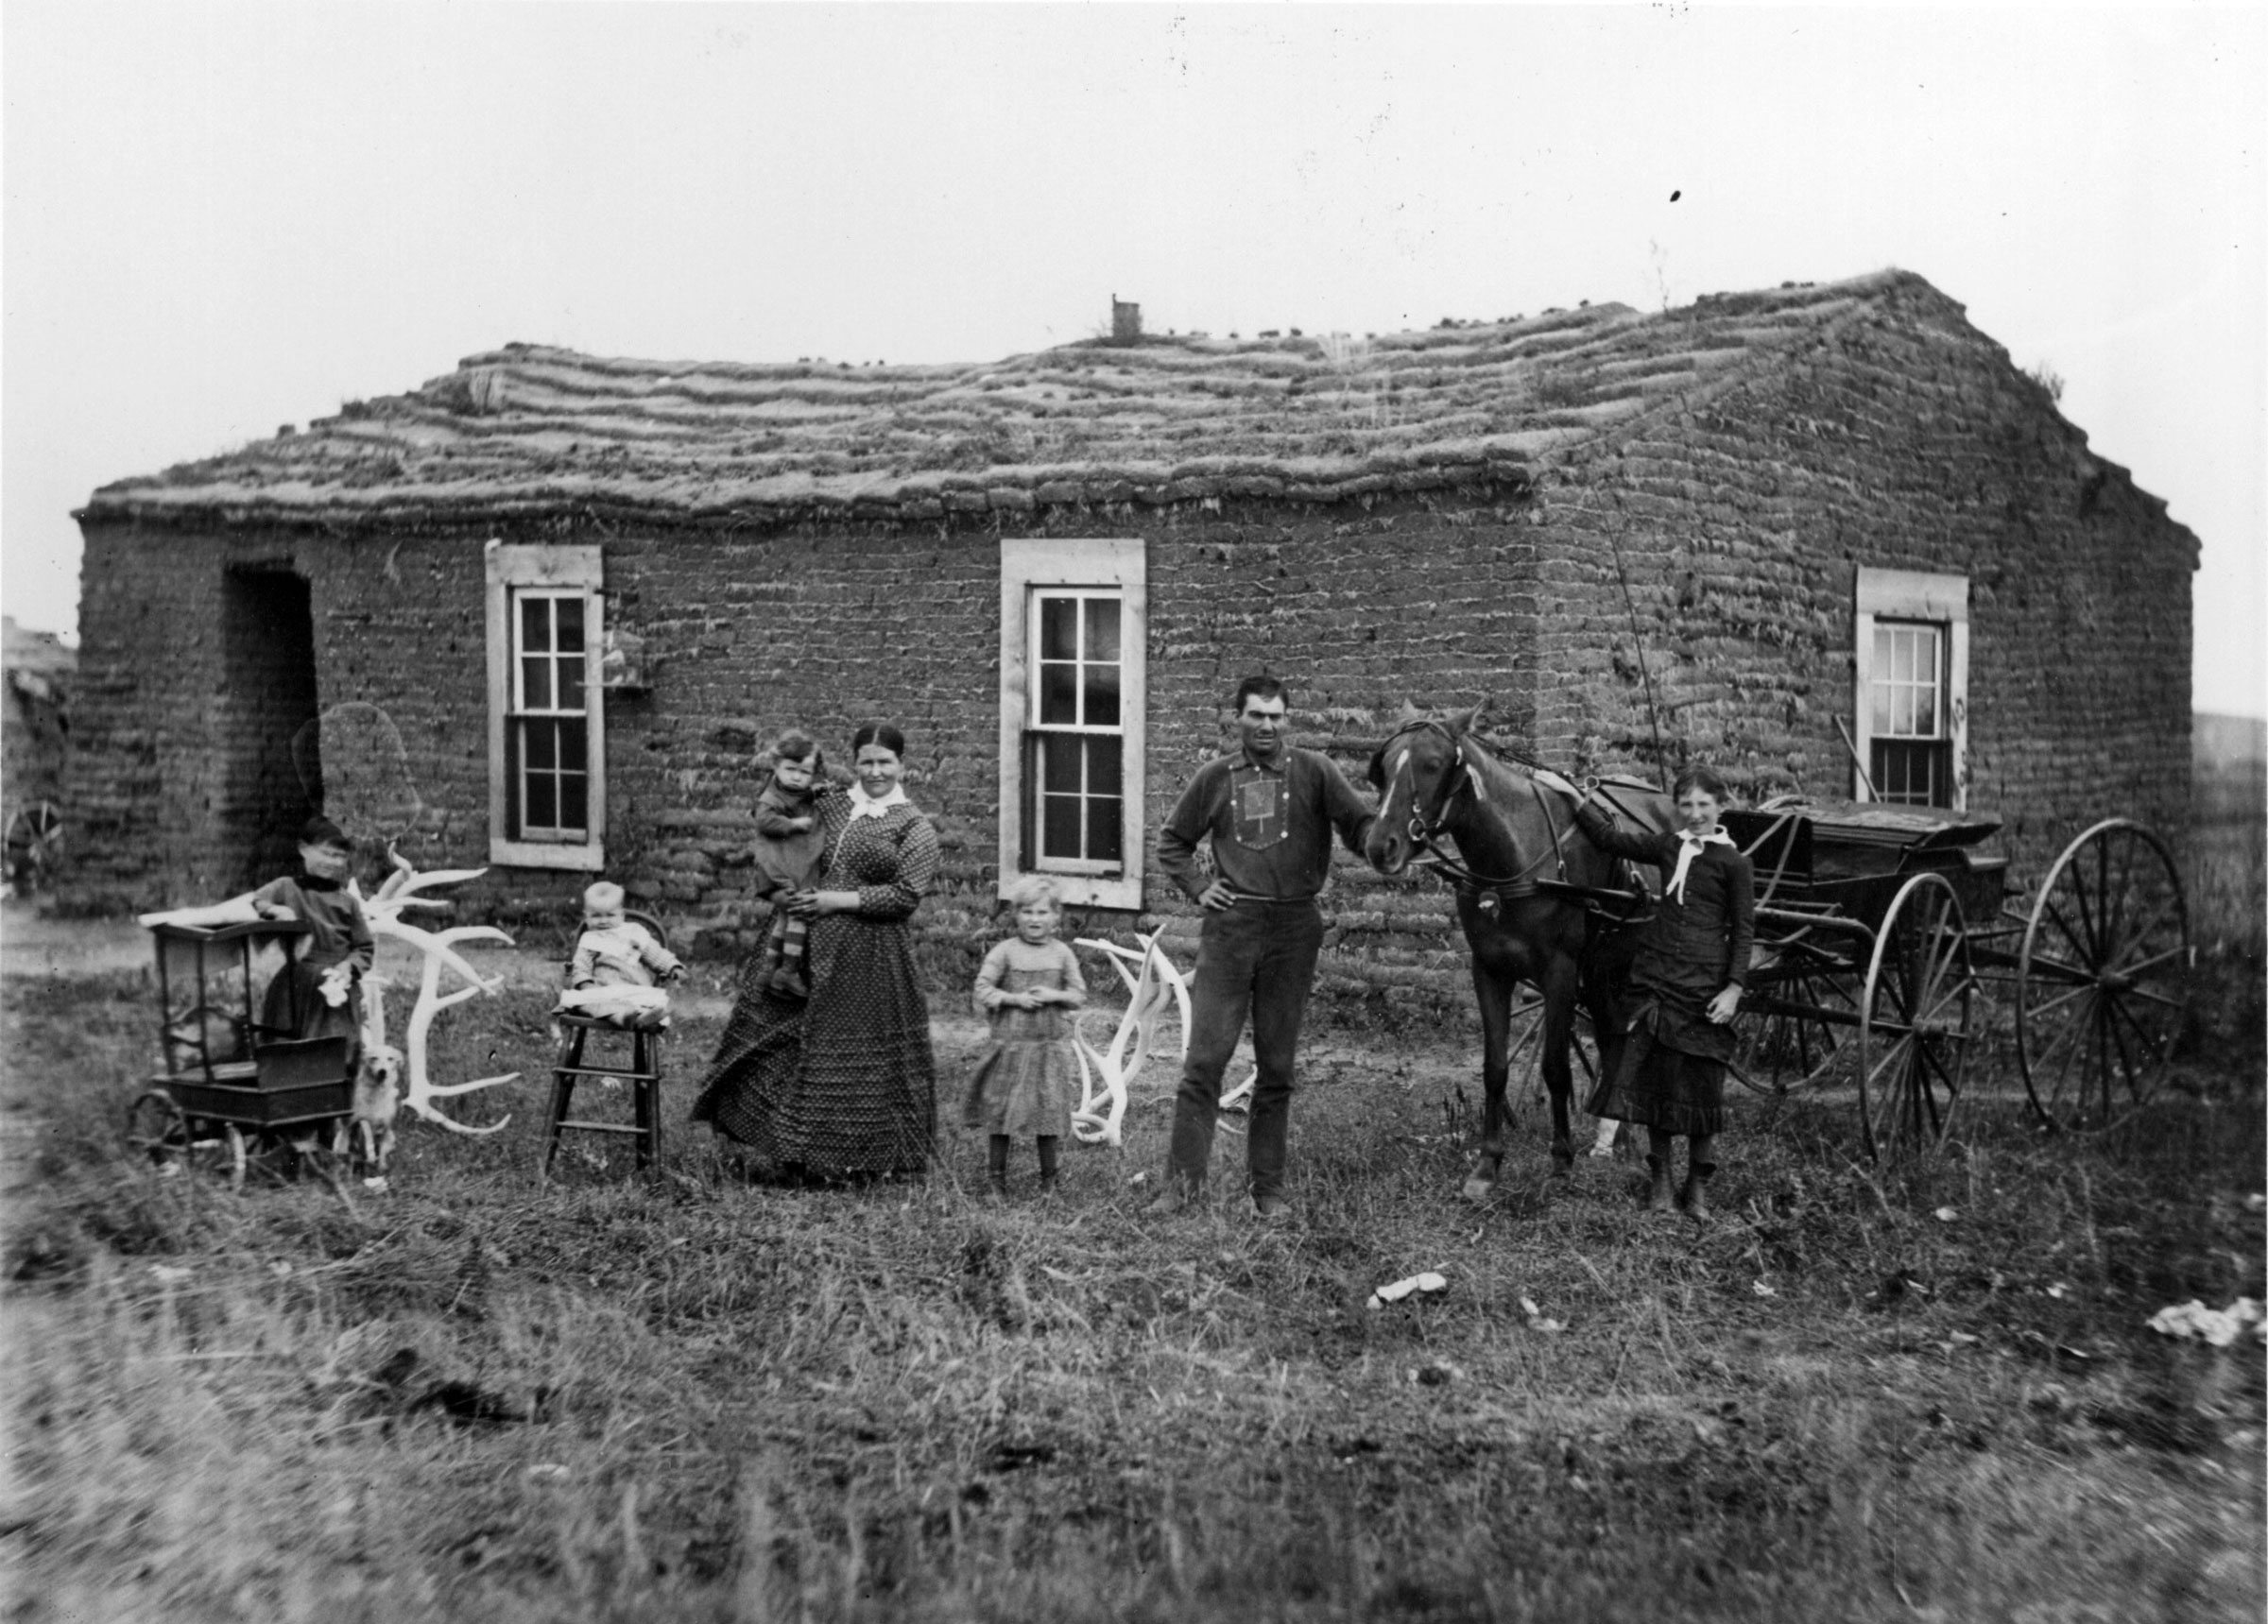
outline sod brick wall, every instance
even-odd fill
[[[1656,754],[1642,688],[1651,675],[1668,759],[1714,763],[1751,796],[1787,790],[1848,798],[1852,759],[1835,727],[1854,715],[1854,572],[1858,565],[1965,574],[1970,582],[1968,807],[2001,816],[2015,876],[2036,880],[2070,837],[2100,817],[2128,814],[2179,837],[2188,816],[2192,541],[2124,471],[2095,457],[2045,394],[1939,295],[1920,286],[1836,333],[1805,361],[1643,422],[1571,469],[1543,493],[1543,664],[1558,677],[1542,693],[1534,743],[1547,758],[1652,774]]]
[[[858,720],[886,716],[909,735],[908,791],[936,823],[946,860],[940,890],[916,918],[921,955],[938,995],[958,1000],[995,933],[1000,537],[1142,537],[1150,601],[1146,835],[1151,839],[1195,766],[1230,744],[1227,701],[1239,675],[1264,668],[1291,684],[1299,736],[1356,777],[1404,700],[1441,710],[1490,700],[1496,726],[1569,768],[1653,767],[1641,648],[1671,759],[1715,762],[1747,791],[1847,795],[1851,773],[1834,721],[1852,713],[1852,571],[1859,565],[1965,573],[1971,582],[1970,806],[2002,815],[2019,875],[2036,877],[2071,831],[2116,811],[2179,831],[2188,802],[2191,538],[2082,437],[1952,303],[1918,282],[1787,364],[1694,388],[1569,452],[1534,488],[1506,483],[1317,503],[1222,496],[1160,503],[958,504],[914,518],[822,518],[737,528],[592,513],[503,527],[428,517],[335,533],[246,524],[188,528],[89,521],[72,802],[81,829],[64,898],[79,909],[145,908],[225,895],[242,877],[245,840],[215,813],[224,762],[302,701],[245,695],[256,666],[223,647],[224,580],[232,567],[293,570],[309,583],[308,644],[319,704],[372,703],[393,721],[421,806],[402,843],[421,867],[481,866],[489,846],[483,542],[600,542],[609,622],[640,637],[650,687],[608,700],[609,868],[698,955],[745,950],[763,922],[748,892],[752,758],[782,726],[808,727],[838,756]],[[1470,1019],[1464,954],[1437,883],[1383,880],[1345,852],[1336,858],[1318,991],[1342,1013]],[[459,916],[562,938],[586,876],[510,868],[460,891]],[[1195,913],[1152,873],[1143,914],[1074,917],[1073,934],[1162,927],[1185,964],[1194,952]]]

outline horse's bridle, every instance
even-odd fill
[[[1414,792],[1407,833],[1413,845],[1425,852],[1429,861],[1462,891],[1470,890],[1489,897],[1516,899],[1538,895],[1544,885],[1533,876],[1547,862],[1555,863],[1559,884],[1567,884],[1565,845],[1577,827],[1571,820],[1562,831],[1541,787],[1532,776],[1524,775],[1555,837],[1550,846],[1518,874],[1508,878],[1483,876],[1442,849],[1438,843],[1449,808],[1463,782],[1478,776],[1465,754],[1466,738],[1436,719],[1427,718],[1407,724],[1389,736],[1380,749],[1380,762],[1385,763],[1395,741],[1412,732],[1434,731],[1451,742],[1456,769],[1447,775],[1435,810],[1429,817]]]

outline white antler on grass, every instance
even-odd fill
[[[457,926],[435,932],[406,922],[400,916],[405,907],[447,907],[445,900],[417,895],[425,889],[460,883],[484,874],[486,869],[438,871],[420,875],[405,860],[389,851],[397,870],[363,906],[371,932],[403,942],[420,951],[423,965],[419,991],[406,1026],[404,1104],[425,1120],[463,1135],[484,1137],[498,1132],[510,1121],[509,1114],[491,1124],[476,1126],[454,1120],[433,1102],[515,1082],[521,1073],[515,1072],[452,1085],[434,1085],[426,1070],[426,1041],[434,1017],[441,1010],[478,995],[499,993],[504,978],[484,976],[456,950],[456,944],[474,941],[512,942],[506,932],[489,926]],[[442,994],[439,977],[444,963],[470,983]],[[379,1039],[384,1040],[383,1007],[377,1014]]]
[[[1083,938],[1075,944],[1106,952],[1129,990],[1129,1000],[1107,1052],[1095,1050],[1074,1021],[1074,1038],[1082,1076],[1082,1101],[1073,1116],[1074,1135],[1085,1143],[1120,1144],[1123,1119],[1127,1106],[1129,1086],[1156,1046],[1158,1023],[1169,1007],[1177,1010],[1180,1020],[1180,1052],[1186,1057],[1190,1019],[1187,983],[1158,944],[1158,936],[1135,934],[1143,949],[1138,952],[1103,940]]]

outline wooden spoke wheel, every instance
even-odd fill
[[[151,1087],[137,1097],[129,1107],[125,1137],[130,1149],[145,1157],[159,1172],[169,1176],[187,1164],[195,1153],[217,1153],[232,1188],[241,1189],[248,1164],[248,1144],[234,1123],[190,1123],[168,1090]]]
[[[1548,1105],[1548,1095],[1541,1064],[1544,1000],[1538,995],[1515,1004],[1510,1014],[1507,1045],[1507,1102],[1510,1106],[1524,1098]],[[1571,1110],[1581,1112],[1601,1073],[1599,1043],[1588,1010],[1577,1004],[1570,1040]]]
[[[220,1143],[230,1186],[232,1190],[242,1190],[246,1176],[249,1157],[248,1144],[244,1135],[234,1122],[221,1123]]]
[[[170,1093],[162,1088],[150,1088],[136,1097],[128,1109],[125,1135],[129,1149],[162,1171],[175,1171],[191,1145],[186,1120]]]
[[[1789,955],[1758,977],[1744,1000],[1731,1069],[1735,1079],[1757,1092],[1778,1096],[1798,1088],[1849,1083],[1855,1063],[1863,982],[1858,971],[1825,955]]]
[[[1858,1038],[1859,1098],[1869,1153],[1878,1160],[1933,1151],[1943,1140],[1959,1097],[1970,1045],[1976,1036],[1975,974],[1957,895],[1942,876],[1927,873],[1915,876],[1899,890],[1879,929],[1865,983]]]
[[[2046,1123],[2079,1132],[2111,1126],[2146,1103],[2158,1086],[2186,1016],[2192,959],[2182,884],[2171,855],[2155,832],[2129,820],[2110,818],[2086,830],[2060,855],[2043,884],[2024,933],[2018,969],[2018,1052],[2031,1103]]]

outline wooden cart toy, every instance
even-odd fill
[[[343,1035],[299,1039],[262,1024],[258,1017],[276,950],[311,931],[303,922],[261,921],[204,927],[162,923],[149,926],[155,946],[162,1067],[129,1106],[126,1136],[130,1146],[168,1174],[197,1155],[215,1154],[232,1188],[240,1188],[253,1156],[278,1154],[335,1180],[354,1103],[350,1039]]]

